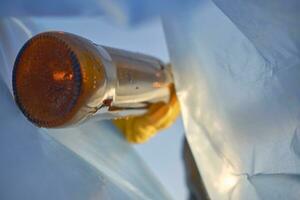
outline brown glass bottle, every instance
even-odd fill
[[[172,83],[172,77],[170,69],[166,67],[161,61],[153,57],[145,55],[97,45],[86,39],[73,34],[62,32],[46,32],[37,35],[25,43],[18,55],[15,62],[13,73],[13,87],[15,99],[17,104],[27,118],[36,125],[42,127],[63,127],[77,124],[89,118],[99,119],[108,119],[141,114],[145,113],[149,104],[160,102],[168,102],[170,97],[170,86]]]

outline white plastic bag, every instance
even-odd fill
[[[300,26],[299,1],[294,0],[284,1],[214,1],[204,0],[192,9],[179,11],[165,16],[165,30],[175,73],[176,86],[180,100],[187,136],[211,199],[300,199],[300,178],[299,129],[300,103],[299,93],[300,77]]]

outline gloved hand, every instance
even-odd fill
[[[118,119],[113,120],[113,122],[120,130],[128,141],[132,143],[142,143],[147,141],[161,130],[167,128],[175,121],[178,116],[180,112],[180,108],[178,100],[175,91],[174,84],[170,88],[171,92],[171,96],[170,100],[167,104],[162,102],[150,105],[148,112],[146,114],[139,116],[135,116]]]

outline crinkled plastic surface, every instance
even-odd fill
[[[166,35],[171,57],[175,70],[175,79],[182,110],[187,136],[209,194],[212,199],[300,199],[300,147],[299,138],[300,100],[299,96],[300,74],[300,4],[298,0],[278,1],[262,1],[254,0],[238,1],[204,0],[192,9],[179,11],[164,18]]]
[[[26,40],[43,29],[34,25],[30,20],[22,20],[15,18],[9,18],[0,20],[0,61],[1,65],[0,78],[0,124],[1,128],[0,135],[0,158],[1,162],[0,169],[0,199],[32,199],[76,199],[80,200],[93,199],[170,199],[168,195],[160,184],[153,176],[133,149],[109,122],[89,123],[76,128],[51,130],[39,129],[26,120],[14,103],[11,90],[12,66],[17,53]]]

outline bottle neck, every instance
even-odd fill
[[[104,47],[98,46],[99,50],[102,54],[106,54],[111,58],[111,63],[105,67],[108,70],[113,71],[109,68],[113,67],[115,72],[113,76],[115,80],[111,80],[109,88],[113,91],[114,95],[106,95],[106,99],[101,99],[101,104],[94,116],[95,119],[108,119],[140,115],[144,114],[147,112],[149,105],[157,103],[168,103],[170,99],[170,88],[173,83],[172,73],[170,67],[166,67],[161,61],[153,57],[141,54],[122,50],[108,47]]]

